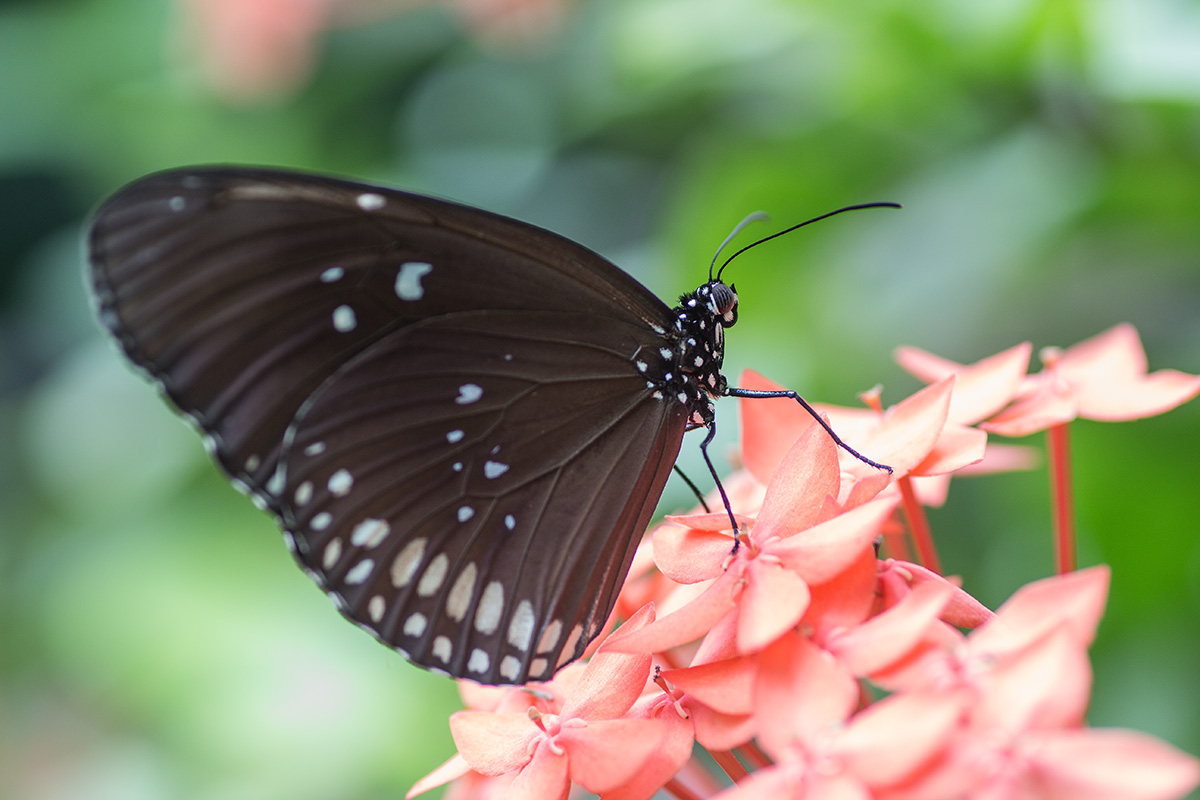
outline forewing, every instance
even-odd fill
[[[346,615],[421,665],[489,684],[548,679],[559,667],[580,656],[612,610],[631,557],[677,456],[688,414],[684,406],[662,397],[632,365],[645,337],[643,328],[592,315],[489,311],[448,315],[388,334],[336,374],[302,410],[285,440],[285,487],[278,500],[301,562]]]
[[[298,173],[219,167],[171,171],[143,178],[115,194],[97,211],[89,237],[91,276],[101,318],[133,361],[153,377],[176,406],[198,424],[219,465],[268,504],[284,433],[305,400],[345,363],[391,331],[445,315],[475,310],[574,311],[658,330],[670,321],[670,311],[640,284],[591,251],[547,231],[483,211],[416,195]]]

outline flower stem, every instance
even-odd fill
[[[902,496],[902,503],[913,541],[922,565],[934,572],[941,574],[941,567],[925,513],[914,492],[910,476],[906,475],[896,481]]]
[[[770,757],[763,751],[756,741],[752,739],[740,748],[743,760],[751,763],[754,768],[764,768],[774,763]]]
[[[1056,570],[1059,575],[1076,570],[1076,550],[1073,514],[1073,495],[1071,475],[1069,435],[1068,427],[1065,423],[1050,427],[1047,432],[1048,454],[1050,463],[1051,491],[1053,509]]]
[[[670,778],[663,787],[664,791],[673,796],[679,800],[702,800],[702,796],[689,788],[676,778]]]
[[[720,768],[727,774],[732,781],[736,782],[747,776],[748,772],[731,751],[721,751],[713,750],[709,753]]]

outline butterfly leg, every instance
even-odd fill
[[[733,511],[725,489],[711,460],[708,451],[708,447],[714,439],[716,432],[716,425],[713,421],[708,424],[708,432],[700,446],[701,452],[707,466],[713,478],[732,526],[734,541],[733,549],[731,555],[737,554],[740,543],[740,531]]]
[[[790,398],[798,402],[822,427],[837,445],[857,459],[873,467],[892,473],[892,467],[877,462],[863,455],[842,441],[825,420],[801,397],[794,390],[753,390],[734,387],[727,387],[724,392],[725,396],[744,398],[772,398],[783,397]],[[706,442],[712,438],[711,433]]]
[[[673,466],[673,470],[685,483],[691,490],[706,513],[711,511],[703,495],[697,486],[683,471],[677,464]]]

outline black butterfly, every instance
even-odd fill
[[[218,167],[167,171],[138,180],[116,193],[97,211],[90,233],[91,279],[101,319],[125,351],[204,434],[207,448],[236,485],[277,516],[296,559],[345,616],[423,667],[492,684],[545,680],[582,653],[605,623],[688,429],[713,425],[713,397],[768,395],[732,389],[721,374],[724,331],[737,321],[737,294],[718,274],[670,309],[629,275],[578,244],[536,227],[451,202],[339,180],[273,170]]]

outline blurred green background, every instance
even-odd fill
[[[363,0],[4,0],[0,15],[0,797],[228,800],[395,798],[453,751],[445,716],[458,705],[453,684],[417,670],[345,623],[292,563],[271,521],[228,487],[206,460],[199,441],[120,360],[92,320],[81,278],[81,234],[89,208],[123,183],[152,170],[200,162],[253,162],[329,171],[447,196],[531,221],[582,241],[623,266],[667,300],[701,282],[715,246],[748,211],[772,212],[760,235],[847,203],[893,199],[906,209],[842,216],[758,249],[729,268],[741,294],[741,320],[729,338],[728,375],[750,366],[818,401],[853,405],[856,392],[882,382],[885,402],[896,402],[918,386],[891,362],[891,348],[907,343],[970,362],[1023,340],[1067,346],[1123,320],[1139,327],[1154,367],[1200,371],[1200,4],[1189,0],[865,0],[461,0],[452,4]],[[1081,562],[1113,564],[1113,596],[1093,653],[1096,676],[1092,724],[1138,728],[1200,753],[1200,402],[1158,418],[1124,425],[1073,425]],[[989,605],[1052,570],[1046,473],[956,480],[946,507],[931,514],[946,568]],[[721,408],[721,448],[736,443],[736,405]],[[683,464],[702,478],[694,442],[685,442]],[[686,504],[687,490],[671,485],[663,506]]]

